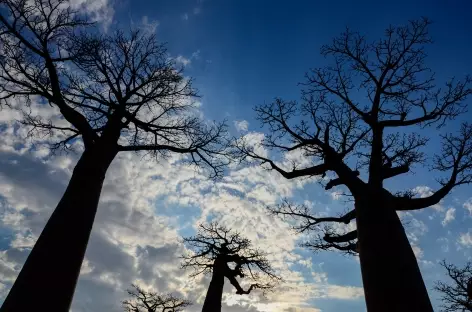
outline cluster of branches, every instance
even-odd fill
[[[310,70],[303,85],[302,102],[288,101],[278,98],[274,102],[256,107],[258,118],[268,129],[268,135],[262,143],[263,147],[285,153],[298,151],[305,157],[312,160],[313,165],[302,167],[298,163],[287,169],[265,155],[257,152],[257,148],[243,137],[237,140],[236,145],[240,159],[250,159],[269,166],[287,179],[318,176],[324,178],[334,176],[324,186],[326,190],[342,185],[346,187],[356,203],[370,194],[378,194],[383,202],[388,203],[397,210],[413,210],[422,209],[436,204],[446,196],[454,187],[472,183],[472,124],[463,121],[457,134],[441,133],[442,151],[435,156],[431,165],[432,170],[448,174],[447,178],[439,179],[440,187],[428,197],[418,198],[409,190],[393,193],[384,188],[383,181],[410,172],[413,166],[425,164],[426,157],[421,149],[427,145],[429,138],[409,130],[411,126],[427,127],[432,126],[441,127],[448,121],[454,119],[467,110],[465,101],[472,92],[470,76],[460,80],[452,79],[442,88],[436,88],[434,74],[424,63],[426,56],[425,45],[432,43],[428,32],[429,19],[412,20],[406,25],[386,29],[384,38],[370,43],[361,35],[348,29],[328,45],[322,47],[321,54],[334,59],[334,65]],[[324,218],[316,217],[305,207],[285,203],[270,209],[273,214],[300,220],[297,230],[302,232],[321,229],[323,233],[307,245],[317,249],[339,249],[350,253],[355,251],[356,231],[338,233],[339,225],[347,224],[356,217],[353,209],[339,217]]]
[[[441,293],[442,308],[444,312],[467,311],[472,311],[472,263],[468,262],[464,267],[459,267],[442,260],[441,264],[445,269],[448,276],[452,281],[452,285],[441,281],[438,281],[435,286],[435,290]]]
[[[179,312],[184,310],[184,309],[192,304],[191,302],[174,296],[175,295],[168,294],[162,295],[155,292],[150,291],[146,291],[141,288],[138,285],[132,284],[133,289],[126,290],[131,299],[124,300],[122,303],[123,307],[126,312]]]
[[[355,210],[353,209],[345,213],[335,217],[327,216],[315,216],[309,207],[303,204],[299,205],[294,204],[286,200],[281,203],[268,208],[269,213],[292,223],[292,229],[298,233],[314,233],[308,241],[304,242],[300,245],[316,252],[319,251],[337,250],[350,255],[357,254],[358,250],[357,241],[357,230],[346,231],[343,228],[350,224],[355,218]]]
[[[191,163],[211,168],[214,177],[221,174],[226,161],[223,155],[226,127],[224,123],[210,124],[200,119],[195,109],[195,101],[199,94],[192,84],[192,79],[184,77],[182,69],[169,55],[165,45],[158,42],[155,35],[134,30],[125,33],[119,30],[108,35],[100,35],[93,31],[87,31],[92,25],[78,12],[71,8],[66,0],[44,1],[2,0],[2,9],[9,13],[9,17],[0,15],[0,43],[2,55],[0,59],[0,100],[7,105],[13,97],[19,97],[27,103],[41,99],[58,108],[62,116],[58,118],[44,118],[33,114],[24,106],[24,124],[42,133],[58,134],[59,139],[53,144],[53,148],[67,148],[78,138],[82,138],[86,150],[106,138],[114,127],[113,140],[118,151],[143,151],[158,156],[165,156],[172,152],[189,154]]]
[[[221,261],[224,265],[224,275],[235,288],[237,294],[248,294],[254,289],[261,289],[264,291],[271,290],[280,279],[275,273],[265,254],[260,250],[253,248],[249,239],[242,237],[240,233],[232,231],[213,222],[208,225],[200,225],[198,233],[195,236],[184,238],[184,242],[192,253],[188,255],[183,256],[182,268],[193,268],[192,277],[202,274],[209,274],[213,273],[216,261]],[[243,289],[236,277],[251,279],[252,284],[247,289]],[[230,268],[230,264],[234,264],[234,268]]]

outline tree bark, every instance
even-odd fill
[[[108,168],[117,153],[114,147],[101,146],[86,149],[74,169],[71,179],[63,196],[47,223],[33,248],[13,286],[0,309],[1,312],[48,311],[68,312],[70,307],[79,274],[96,213],[103,182]]]
[[[226,263],[222,260],[224,259],[217,258],[214,263],[212,278],[210,282],[209,288],[208,288],[206,297],[203,305],[202,312],[221,312],[222,298],[224,284],[225,272],[225,267]]]
[[[431,312],[433,309],[415,256],[400,220],[395,210],[387,203],[382,204],[382,200],[374,196],[367,199],[359,201],[356,206],[359,252],[361,268],[367,311],[372,312],[408,311],[423,312]]]

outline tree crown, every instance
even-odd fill
[[[155,156],[165,156],[171,153],[187,154],[193,164],[211,169],[213,177],[220,176],[226,163],[224,156],[226,128],[225,123],[208,123],[200,117],[197,108],[198,91],[192,86],[192,79],[185,77],[182,69],[169,54],[165,45],[158,42],[155,35],[137,30],[128,32],[118,31],[108,35],[100,35],[87,22],[85,17],[72,10],[65,0],[37,1],[9,0],[1,3],[9,16],[0,16],[2,58],[0,62],[0,93],[4,102],[14,97],[24,98],[29,103],[40,98],[59,110],[59,118],[45,118],[32,114],[26,107],[22,107],[25,114],[23,123],[43,133],[55,133],[61,138],[53,147],[67,147],[78,138],[82,138],[86,150],[96,146],[105,145],[117,151],[144,151]]]
[[[439,281],[436,284],[434,289],[441,294],[442,307],[444,312],[463,311],[472,311],[472,300],[471,296],[472,290],[472,263],[468,262],[464,267],[458,267],[443,260],[440,264],[446,271],[448,277],[452,280],[452,284]]]
[[[321,55],[332,58],[333,64],[323,68],[315,68],[306,73],[301,103],[276,98],[274,102],[258,106],[255,110],[261,123],[269,129],[268,134],[262,143],[263,147],[284,153],[298,151],[312,161],[312,165],[303,167],[294,162],[288,170],[281,166],[273,159],[261,154],[243,137],[236,140],[238,158],[254,160],[278,172],[287,179],[318,176],[327,190],[344,184],[355,203],[374,194],[397,211],[422,209],[439,203],[454,187],[472,183],[472,125],[466,121],[462,123],[457,134],[439,133],[442,143],[442,151],[432,158],[431,169],[440,173],[439,188],[429,196],[417,199],[411,189],[393,193],[384,187],[384,181],[409,172],[414,165],[424,164],[427,159],[422,149],[427,145],[429,138],[411,130],[411,126],[440,128],[467,110],[466,100],[472,92],[470,76],[461,80],[451,79],[441,88],[436,87],[434,74],[425,64],[426,55],[425,46],[432,42],[428,32],[429,19],[423,18],[401,26],[386,28],[384,37],[377,41],[369,42],[361,35],[348,29],[329,44],[321,47]],[[339,226],[355,218],[354,209],[338,217],[323,218],[315,216],[306,207],[283,203],[270,211],[276,215],[302,220],[296,229],[306,231],[316,229],[328,224],[312,245],[316,249],[335,248],[350,252],[355,250],[356,230],[342,235]]]
[[[211,223],[208,225],[200,225],[198,232],[195,236],[183,238],[184,242],[190,250],[190,254],[183,256],[182,268],[194,268],[193,276],[212,273],[215,269],[215,265],[219,262],[223,267],[224,274],[236,289],[238,294],[246,294],[250,293],[252,289],[259,289],[268,290],[274,287],[280,279],[276,274],[265,254],[261,251],[253,248],[249,239],[242,237],[240,233],[232,231],[215,223]],[[248,290],[243,290],[236,278],[238,275],[241,279],[247,277],[253,282],[250,286]],[[234,268],[230,268],[229,264],[233,264]]]
[[[146,291],[137,285],[136,284],[132,284],[133,289],[128,289],[127,292],[131,299],[127,299],[122,302],[122,306],[126,312],[179,312],[184,311],[184,309],[192,304],[189,300],[181,299],[171,294],[159,294],[156,292],[150,291]]]

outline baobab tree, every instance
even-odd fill
[[[211,274],[212,276],[202,310],[204,312],[214,312],[221,311],[221,306],[224,283],[226,277],[234,287],[238,295],[248,294],[257,289],[267,291],[273,288],[280,279],[275,273],[270,263],[263,252],[252,247],[250,240],[241,236],[240,233],[232,231],[215,223],[211,223],[208,225],[200,225],[197,235],[190,237],[184,238],[184,242],[192,253],[183,256],[182,268],[193,268],[192,278],[201,274]],[[237,278],[246,278],[251,281],[249,286],[244,290]]]
[[[472,311],[472,263],[468,262],[464,267],[458,267],[443,260],[440,264],[443,266],[446,271],[448,277],[452,280],[452,284],[439,281],[435,285],[434,289],[440,293],[441,293],[442,311],[446,312],[465,311]]]
[[[192,304],[189,300],[181,299],[171,294],[158,294],[157,292],[147,291],[135,284],[132,284],[133,289],[128,289],[127,292],[131,299],[127,299],[122,302],[123,307],[126,312],[179,312],[184,311],[184,309]]]
[[[348,29],[329,44],[322,47],[321,54],[334,60],[331,66],[310,70],[306,75],[300,104],[278,98],[272,103],[255,107],[259,119],[269,130],[262,144],[266,148],[286,153],[298,150],[313,163],[309,167],[294,163],[292,168],[281,167],[275,160],[261,153],[243,138],[236,140],[240,158],[258,162],[288,179],[304,177],[318,177],[327,182],[325,188],[344,186],[353,201],[353,208],[341,216],[323,217],[317,216],[304,207],[284,203],[269,210],[277,215],[301,218],[301,229],[320,231],[319,239],[314,242],[314,248],[334,248],[359,252],[366,303],[368,311],[433,311],[415,256],[396,211],[422,210],[438,203],[455,187],[472,183],[472,124],[462,123],[457,134],[440,132],[443,150],[432,159],[430,170],[440,172],[439,187],[431,195],[419,198],[410,190],[395,192],[386,189],[384,181],[409,172],[414,165],[423,164],[427,160],[421,149],[429,142],[413,127],[428,128],[430,133],[468,110],[465,101],[471,93],[471,80],[468,76],[462,80],[451,79],[441,88],[436,87],[434,74],[425,64],[425,46],[431,42],[428,28],[430,21],[424,18],[398,27],[387,27],[384,38],[370,43],[361,35]],[[356,225],[354,230],[341,232],[340,228],[354,220]]]
[[[221,156],[226,128],[224,124],[208,123],[198,117],[194,105],[198,92],[192,86],[192,80],[185,77],[182,70],[168,54],[165,46],[157,42],[155,35],[132,30],[127,33],[117,31],[109,35],[100,35],[79,12],[74,12],[66,0],[2,0],[0,11],[0,94],[4,104],[14,97],[24,101],[24,124],[34,130],[51,133],[60,138],[55,147],[68,147],[79,140],[83,141],[83,151],[76,165],[66,190],[39,237],[2,306],[1,311],[24,311],[41,310],[68,311],[92,227],[104,179],[108,168],[119,152],[142,151],[158,158],[164,158],[173,153],[184,155],[182,160],[209,170],[211,177],[220,176],[226,161]],[[28,106],[32,101],[53,107],[61,116],[55,120],[47,120],[29,113]],[[54,306],[49,301],[51,293],[55,298]]]

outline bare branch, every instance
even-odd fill
[[[301,233],[307,231],[316,230],[320,224],[330,222],[349,224],[355,217],[355,210],[352,210],[338,217],[318,217],[314,216],[309,207],[305,205],[295,205],[286,200],[285,199],[282,203],[273,207],[267,207],[269,213],[275,216],[280,217],[285,220],[290,219],[298,221],[292,227],[296,232]]]
[[[308,248],[314,252],[336,250],[348,255],[354,255],[358,254],[357,241],[357,231],[355,230],[344,234],[340,234],[339,230],[335,230],[331,225],[325,225],[321,230],[307,241],[303,242],[301,246]]]
[[[123,301],[122,304],[123,307],[126,312],[180,312],[184,310],[184,308],[188,307],[193,304],[187,300],[178,298],[171,294],[159,294],[155,292],[146,291],[135,284],[132,284],[133,289],[127,290],[128,294],[131,298]]]
[[[450,171],[450,177],[446,180],[440,180],[442,187],[431,195],[423,198],[395,198],[399,210],[413,210],[425,208],[436,204],[440,202],[455,186],[472,183],[472,125],[467,123],[462,123],[459,135],[454,135],[450,134],[442,135],[443,142],[442,147],[442,154],[436,156],[435,163],[433,169],[443,172]]]
[[[463,311],[472,311],[472,298],[470,297],[469,290],[472,279],[472,263],[468,262],[465,266],[460,268],[443,260],[440,264],[444,267],[448,276],[452,280],[453,284],[437,281],[434,289],[441,294],[442,307],[442,311],[448,312]]]
[[[446,84],[446,90],[442,93],[440,89],[432,93],[426,93],[417,101],[410,100],[411,109],[418,108],[424,113],[421,116],[410,119],[386,120],[379,123],[385,127],[402,127],[421,124],[426,125],[437,123],[441,126],[448,120],[451,120],[467,111],[467,107],[464,101],[472,92],[471,85],[472,81],[470,77],[466,77],[463,81],[456,82],[453,80],[447,83]],[[403,112],[398,113],[398,115],[409,113],[404,107]]]

